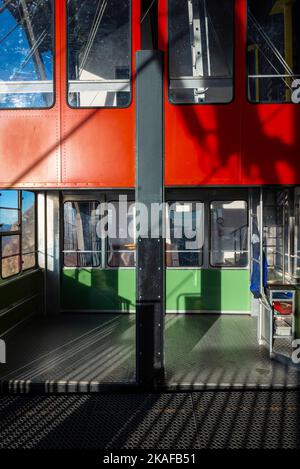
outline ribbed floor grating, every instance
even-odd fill
[[[246,391],[242,392],[232,391],[207,392],[148,395],[86,395],[6,396],[0,398],[0,449],[23,448],[62,449],[66,448],[107,449],[207,449],[230,448],[300,448],[300,393],[293,391]]]

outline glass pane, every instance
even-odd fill
[[[18,209],[18,191],[14,190],[4,190],[0,191],[0,207],[3,208],[7,208]]]
[[[26,191],[22,191],[22,253],[24,254],[28,253],[33,253],[35,250],[35,198],[34,193]]]
[[[36,260],[35,253],[31,254],[27,254],[22,256],[22,269],[23,271],[29,269],[34,268],[36,264]]]
[[[1,271],[2,278],[7,278],[17,274],[20,272],[20,256],[14,256],[16,257],[11,257],[3,259],[2,260],[2,273]]]
[[[182,0],[169,0],[169,65],[170,81],[169,98],[174,103],[229,103],[233,97],[233,33],[234,29],[233,0]]]
[[[0,207],[0,232],[13,232],[18,231],[20,230],[19,221],[19,212],[18,210],[10,209],[1,209]]]
[[[126,205],[126,213],[120,214],[120,204],[117,202],[110,202],[108,212],[108,231],[109,235],[108,242],[108,265],[111,267],[135,267],[135,259],[136,239],[134,226],[135,222],[135,213],[134,204]]]
[[[97,227],[99,220],[99,214],[98,209],[99,203],[95,201],[73,201],[64,203],[64,257],[66,266],[91,267],[98,267],[101,263],[101,240],[98,236],[97,231]]]
[[[101,254],[98,252],[93,252],[83,253],[78,251],[76,252],[65,252],[64,255],[64,265],[67,267],[99,267],[101,262]]]
[[[109,253],[108,264],[111,267],[134,267],[135,265],[135,252],[119,252],[116,250],[114,250]],[[119,249],[117,248],[113,247],[115,248],[113,249]]]
[[[173,203],[169,208],[169,227],[170,231],[167,235],[166,244],[166,263],[168,267],[194,267],[201,266],[203,262],[203,258],[204,220],[204,212],[202,203],[190,202]]]
[[[300,25],[300,0],[292,1],[266,0],[249,0],[248,5],[248,98],[253,102],[268,103],[272,102],[279,103],[292,102],[293,86],[293,81],[300,77],[300,45],[299,41]]]
[[[268,269],[268,281],[283,281],[284,261],[284,207],[280,195],[275,193],[271,194],[265,191],[264,197],[268,198],[264,206],[264,230],[263,247],[267,257]]]
[[[78,257],[77,252],[72,252],[68,253],[64,253],[64,266],[69,267],[77,267],[78,263]]]
[[[20,235],[10,235],[8,236],[2,236],[2,257],[7,257],[15,255],[20,254]]]
[[[211,203],[211,264],[214,266],[239,267],[245,267],[248,263],[248,226],[247,205],[246,201],[222,202],[219,201]]]
[[[51,107],[54,101],[53,82],[53,0],[0,0],[0,108],[42,108]]]
[[[123,107],[129,105],[131,99],[130,78],[131,71],[130,44],[130,0],[100,0],[92,0],[85,2],[78,0],[69,0],[68,5],[68,56],[69,104],[74,107]]]

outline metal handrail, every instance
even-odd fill
[[[291,78],[295,79],[300,77],[300,75],[290,74],[264,74],[254,75],[250,74],[252,75],[248,75],[248,78],[254,79],[265,78]]]
[[[273,313],[273,311],[272,307],[269,302],[264,292],[261,292],[261,297],[259,299],[260,303],[267,309],[272,313]]]

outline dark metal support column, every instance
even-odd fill
[[[136,52],[137,76],[136,82],[137,90],[136,133],[136,202],[145,204],[148,209],[148,213],[151,213],[151,204],[156,203],[160,204],[164,201],[163,172],[163,54],[155,50],[145,50]],[[164,244],[162,234],[163,213],[160,213],[159,238],[151,238],[151,235],[139,237],[137,241],[137,379],[139,383],[146,386],[161,383],[164,377],[164,357],[163,348],[165,307],[164,302]]]

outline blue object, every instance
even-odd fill
[[[255,298],[260,298],[261,294],[260,287],[260,265],[259,261],[260,257],[260,247],[259,242],[255,242],[257,243],[253,243],[253,259],[252,272],[251,279],[250,290],[254,297]],[[265,289],[267,285],[268,267],[267,261],[265,253],[263,253],[263,285]]]

